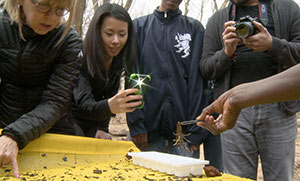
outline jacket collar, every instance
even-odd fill
[[[23,25],[22,30],[23,35],[25,39],[25,40],[29,40],[36,36],[37,35],[34,31],[33,29],[26,25]]]
[[[160,19],[160,20],[164,22],[168,22],[172,20],[173,18],[182,14],[181,9],[180,11],[178,7],[176,10],[172,11],[159,11],[159,10],[157,7],[154,11],[154,15]]]

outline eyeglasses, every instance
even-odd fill
[[[46,4],[40,3],[35,0],[32,0],[32,2],[35,6],[38,12],[39,11],[41,13],[46,13],[50,12],[53,8],[48,4]],[[66,15],[69,11],[69,9],[63,8],[56,8],[55,10],[55,14],[58,16],[62,16]]]

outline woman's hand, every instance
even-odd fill
[[[14,173],[15,178],[19,178],[19,172],[17,160],[18,148],[16,141],[14,141],[11,137],[4,135],[0,137],[0,168],[5,169],[10,165]]]
[[[95,133],[95,138],[101,139],[112,140],[111,135],[110,134],[106,132],[101,130],[97,130],[96,135]]]
[[[121,91],[114,96],[108,100],[108,102],[110,109],[113,114],[124,113],[129,112],[133,112],[137,106],[141,105],[142,103],[141,99],[143,98],[142,95],[137,95],[133,94],[135,93],[139,90],[137,89],[127,89]],[[128,101],[132,101],[135,100],[134,102],[130,102]]]

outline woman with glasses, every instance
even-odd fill
[[[142,101],[128,102],[137,99],[142,99],[142,95],[129,95],[135,93],[138,89],[128,89],[118,92],[121,75],[124,70],[127,74],[132,67],[135,59],[136,48],[135,40],[135,36],[130,16],[124,8],[116,4],[111,4],[107,3],[98,8],[89,26],[83,45],[83,68],[79,77],[79,81],[73,92],[74,103],[73,108],[73,117],[82,129],[85,136],[107,139],[111,139],[108,129],[110,119],[114,114],[134,111],[136,106],[140,105]]]
[[[19,177],[17,158],[18,150],[23,148],[31,141],[37,138],[46,132],[66,134],[75,134],[74,126],[69,120],[67,110],[69,106],[73,88],[77,80],[81,63],[81,53],[82,43],[80,37],[70,26],[74,13],[76,0],[5,0],[3,10],[0,10],[0,121],[0,128],[3,128],[0,139],[0,168],[3,169],[10,165],[14,173],[15,177]],[[64,21],[63,14],[70,13],[67,21]]]

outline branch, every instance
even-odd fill
[[[103,0],[103,3],[101,4],[110,3],[110,0]]]
[[[216,0],[213,0],[215,9],[217,11],[218,10],[218,6]]]
[[[230,0],[224,0],[224,1],[221,6],[221,8],[227,7],[226,6],[229,1]]]
[[[92,0],[94,12],[96,12],[96,11],[98,7],[98,0]]]
[[[201,12],[200,23],[202,21],[204,12],[204,0],[203,0],[201,6]]]
[[[131,6],[132,2],[132,0],[127,0],[124,8],[128,11]]]
[[[185,4],[185,15],[184,13],[185,17],[188,13],[189,11],[189,6],[190,0],[187,0]]]

